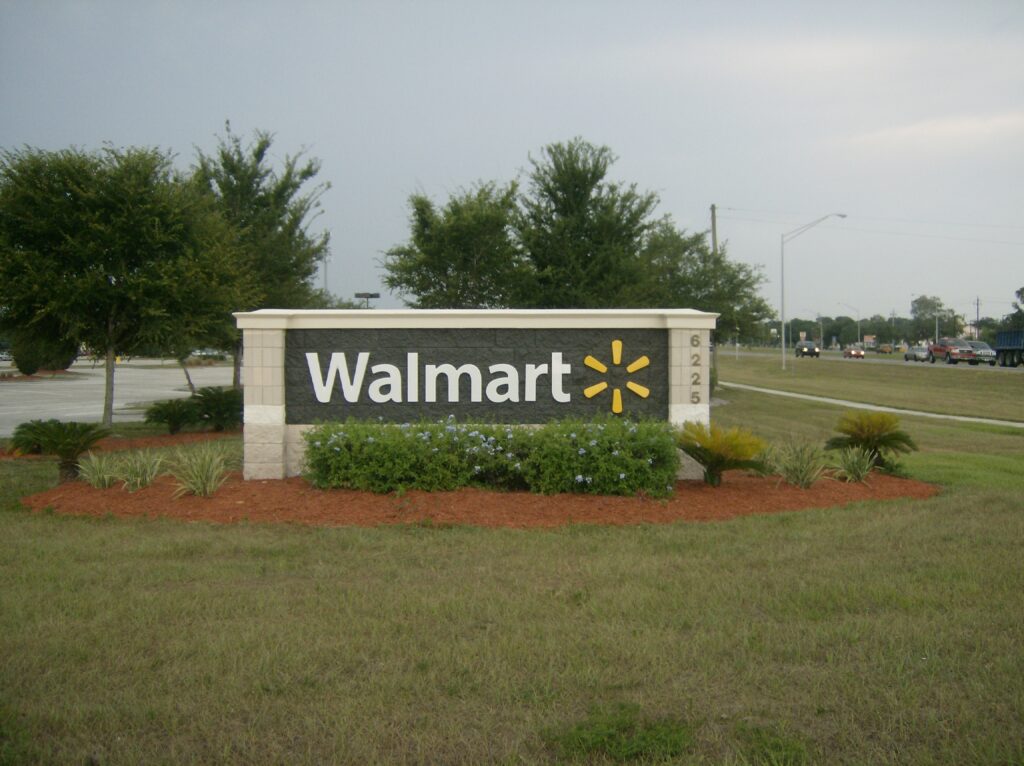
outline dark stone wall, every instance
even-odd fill
[[[322,329],[286,331],[285,394],[287,424],[305,424],[350,418],[381,419],[387,422],[412,422],[420,419],[437,420],[453,415],[460,421],[515,423],[541,423],[568,417],[588,418],[611,412],[612,388],[621,389],[625,416],[668,419],[668,330],[657,329]],[[460,379],[459,403],[449,403],[445,378],[438,383],[438,402],[425,403],[423,365],[444,363],[458,366],[469,363],[480,368],[486,390],[489,364],[513,364],[520,371],[520,402],[470,402],[470,387],[465,375]],[[305,353],[318,352],[322,376],[326,376],[332,352],[345,352],[348,369],[354,373],[358,352],[370,352],[359,402],[346,402],[336,379],[330,403],[322,404],[316,398]],[[369,385],[379,377],[369,370],[375,364],[392,364],[406,373],[407,352],[419,353],[419,402],[374,403],[367,396]],[[572,371],[563,379],[563,388],[571,397],[571,403],[558,403],[551,398],[551,371],[537,382],[537,402],[525,402],[525,364],[551,364],[551,352],[560,352]],[[609,384],[606,390],[587,400],[582,389],[602,380]],[[589,353],[609,368],[605,374],[586,367],[582,361]],[[650,358],[650,366],[628,374],[625,367],[643,354]],[[643,399],[624,387],[628,380],[650,389],[649,398]],[[612,365],[612,340],[623,341],[621,365]]]

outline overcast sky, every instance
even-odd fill
[[[383,289],[379,262],[385,250],[408,239],[408,196],[421,191],[439,202],[480,180],[506,181],[523,176],[543,145],[579,136],[618,155],[612,176],[660,195],[660,210],[689,231],[709,230],[711,203],[719,207],[718,231],[732,259],[764,267],[764,296],[778,311],[780,299],[780,236],[831,212],[843,212],[786,243],[786,316],[908,314],[912,297],[931,294],[964,315],[1002,316],[1024,282],[1024,9],[1022,0],[803,2],[590,1],[246,2],[0,0],[0,147],[153,146],[173,150],[184,168],[193,162],[196,147],[211,153],[227,119],[247,139],[255,128],[272,131],[278,157],[304,150],[322,161],[321,179],[331,184],[315,227],[332,235],[327,287],[342,298],[363,291],[381,291],[380,308],[403,305]]]

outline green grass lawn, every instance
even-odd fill
[[[1017,421],[1024,421],[1024,371],[1017,369],[974,367],[964,364],[955,365],[893,362],[879,364],[858,360],[844,360],[839,357],[821,358],[787,358],[786,371],[781,370],[780,354],[745,354],[738,357],[724,350],[718,354],[718,380],[774,389],[920,411]]]
[[[0,462],[0,763],[557,763],[568,757],[558,744],[582,728],[589,743],[609,734],[603,712],[624,705],[687,736],[673,764],[1024,764],[1024,512],[1024,430],[905,418],[901,422],[922,448],[904,461],[911,474],[944,484],[933,500],[874,503],[705,524],[527,531],[429,527],[338,529],[78,519],[21,512],[16,497],[52,485],[57,473],[50,462]],[[769,439],[825,439],[842,409],[733,389],[712,414],[718,424],[748,426]],[[583,762],[614,762],[593,749]]]

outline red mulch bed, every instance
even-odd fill
[[[245,482],[235,473],[211,499],[185,495],[174,499],[175,483],[171,477],[161,477],[151,486],[133,493],[118,489],[97,490],[82,482],[71,482],[22,499],[23,504],[37,512],[47,509],[68,515],[134,517],[167,517],[183,521],[285,523],[326,526],[370,526],[421,523],[444,525],[464,524],[493,527],[556,527],[572,523],[612,525],[690,521],[718,521],[746,515],[842,506],[852,502],[931,497],[939,491],[934,485],[874,473],[865,485],[824,479],[805,491],[770,478],[766,479],[729,471],[718,489],[693,481],[678,482],[674,496],[668,500],[567,494],[548,496],[526,493],[502,493],[470,488],[447,492],[414,491],[384,495],[348,490],[317,490],[301,478]],[[183,434],[172,437],[106,441],[105,448],[135,448],[211,438],[213,434]]]

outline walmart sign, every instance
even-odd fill
[[[631,417],[668,417],[668,331],[661,329],[443,329],[326,329],[286,331],[285,398],[288,424],[353,417],[398,422],[448,417],[485,422],[538,423],[565,417],[586,417],[609,412]]]

